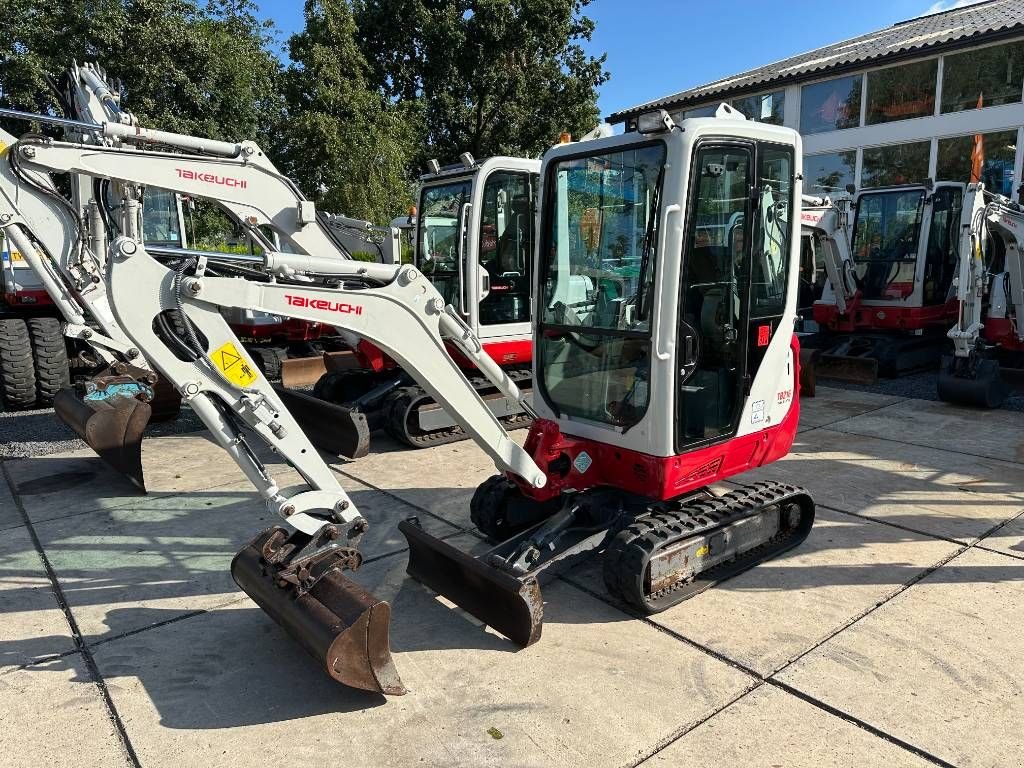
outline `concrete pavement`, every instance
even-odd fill
[[[142,497],[87,452],[3,461],[0,496],[0,766],[72,765],[223,766],[286,764],[513,766],[644,766],[1014,765],[1024,753],[1023,638],[1018,626],[1024,599],[1024,413],[969,411],[935,403],[821,387],[817,398],[804,402],[801,429],[791,457],[741,479],[784,479],[810,488],[819,506],[817,525],[803,546],[659,615],[639,619],[617,605],[604,589],[598,560],[587,561],[545,588],[545,636],[523,651],[407,578],[399,520],[415,513],[431,532],[469,550],[482,546],[468,519],[468,497],[493,470],[483,453],[467,442],[416,452],[387,447],[359,461],[335,465],[341,480],[372,524],[363,549],[369,561],[355,577],[393,605],[392,639],[395,661],[411,693],[389,700],[332,684],[288,637],[234,586],[227,569],[232,554],[271,519],[234,466],[202,434],[147,439],[144,460],[151,493]],[[288,467],[272,465],[284,485],[299,479]]]

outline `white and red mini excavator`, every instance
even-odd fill
[[[957,251],[964,185],[959,183],[924,184],[862,189],[851,198],[804,198],[803,231],[814,237],[824,262],[827,279],[821,296],[813,304],[813,318],[820,330],[814,335],[801,337],[804,348],[813,347],[817,375],[868,383],[875,381],[879,375],[890,378],[937,366],[946,343],[945,332],[958,314],[952,284],[957,268]]]
[[[982,184],[970,184],[965,195],[960,239],[959,270],[955,281],[958,315],[956,323],[947,334],[954,344],[954,354],[943,358],[938,387],[940,398],[950,402],[993,408],[1001,405],[1014,386],[1024,385],[1024,223],[1024,208],[1006,197],[988,192]]]
[[[117,220],[101,277],[114,316],[134,347],[171,383],[241,469],[281,524],[262,531],[234,557],[231,568],[235,582],[342,683],[390,695],[405,692],[388,647],[390,608],[344,575],[362,564],[359,542],[369,524],[240,342],[222,313],[232,307],[327,324],[391,357],[493,459],[500,474],[478,488],[471,509],[474,522],[498,544],[476,559],[425,533],[412,518],[399,524],[410,544],[409,573],[523,646],[539,639],[542,621],[541,577],[588,553],[602,552],[608,588],[639,611],[657,612],[801,543],[813,525],[814,503],[800,487],[763,482],[716,495],[710,485],[786,456],[796,434],[799,412],[799,345],[793,333],[798,292],[801,141],[793,130],[750,122],[724,104],[715,117],[674,122],[660,109],[639,119],[640,132],[556,147],[545,156],[532,284],[535,403],[532,407],[452,304],[415,265],[373,264],[339,258],[325,221],[252,142],[221,142],[114,124],[86,127],[97,135],[122,139],[114,146],[25,136],[6,150],[24,173],[71,173],[116,182],[125,194],[121,205],[102,213]],[[147,186],[217,201],[263,246],[258,254],[150,253],[141,235],[139,211]],[[524,448],[514,442],[455,357],[468,359],[495,390],[535,418]],[[297,470],[306,485],[294,490],[279,487],[251,445],[263,441]]]

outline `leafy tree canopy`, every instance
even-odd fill
[[[371,68],[373,83],[390,98],[420,102],[423,116],[423,141],[416,161],[432,156],[451,160],[467,149],[477,157],[501,154],[537,156],[554,143],[563,130],[578,135],[592,129],[599,118],[596,88],[609,78],[604,68],[605,56],[597,58],[585,54],[582,43],[591,39],[595,23],[582,13],[591,0],[352,0],[361,48]]]

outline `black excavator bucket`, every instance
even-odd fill
[[[369,451],[371,431],[365,413],[322,400],[307,394],[275,385],[275,390],[285,405],[314,445],[327,453],[352,459],[364,457]]]
[[[941,400],[952,403],[992,409],[1000,407],[1012,389],[1003,377],[998,360],[992,359],[982,359],[971,361],[944,355],[938,381],[938,393]]]
[[[423,531],[415,517],[399,522],[399,529],[405,536],[409,545],[409,557],[407,571],[413,578],[445,597],[489,626],[497,630],[521,647],[527,647],[541,638],[543,619],[543,600],[537,578],[532,576],[521,579],[461,551]]]
[[[143,434],[152,414],[151,402],[154,396],[153,386],[156,382],[156,374],[116,363],[94,378],[63,389],[54,397],[54,409],[59,419],[66,424],[88,444],[106,464],[129,479],[137,487],[145,493],[145,486],[141,457],[141,443]]]
[[[310,538],[276,527],[264,531],[234,556],[230,571],[236,584],[313,656],[332,679],[351,687],[389,695],[402,695],[406,692],[390,654],[389,639],[390,606],[341,574],[344,568],[357,568],[361,559],[356,551],[342,547],[332,548],[314,558],[295,557]]]

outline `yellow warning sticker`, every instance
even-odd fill
[[[22,254],[18,251],[11,251],[11,258],[12,262],[23,262],[24,258]]]
[[[259,377],[253,366],[231,342],[227,342],[210,354],[210,359],[228,381],[240,387],[250,386]]]
[[[704,557],[708,555],[710,550],[708,545],[706,544],[698,549],[695,554],[696,557]]]
[[[6,153],[8,146],[2,141],[0,141],[0,158],[2,158]]]

